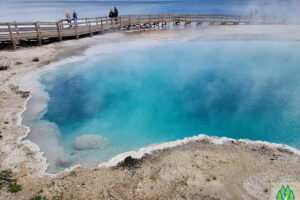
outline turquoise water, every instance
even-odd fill
[[[300,56],[300,43],[296,42],[202,41],[186,41],[188,42],[171,43],[153,46],[142,49],[119,52],[104,56],[95,56],[91,59],[64,65],[53,71],[45,73],[39,78],[49,96],[48,109],[42,119],[56,124],[60,133],[59,143],[73,159],[72,164],[94,160],[104,161],[120,153],[136,149],[150,144],[171,141],[201,134],[239,139],[245,138],[287,144],[300,149]],[[90,134],[98,134],[109,142],[103,149],[75,150],[74,143],[76,137]]]

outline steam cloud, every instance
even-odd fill
[[[108,144],[108,140],[98,135],[83,135],[76,138],[74,144],[74,148],[77,150],[81,150],[96,149],[100,149],[98,150],[105,148]]]

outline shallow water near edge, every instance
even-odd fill
[[[49,96],[47,110],[39,113],[39,116],[25,122],[32,130],[28,138],[37,143],[46,154],[50,165],[49,172],[56,172],[75,164],[95,161],[99,162],[105,161],[118,154],[152,144],[175,140],[202,134],[213,136],[223,136],[236,139],[248,139],[287,144],[300,149],[299,135],[300,127],[300,88],[299,59],[300,42],[201,41],[188,41],[148,46],[141,49],[134,49],[102,55],[96,55],[91,58],[62,66],[53,71],[42,74],[39,79]],[[46,126],[51,130],[45,134],[41,129],[45,131]],[[86,148],[80,149],[75,141]],[[84,135],[89,137],[79,137]]]

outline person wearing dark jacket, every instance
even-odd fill
[[[119,17],[118,16],[118,10],[115,6],[114,8],[114,13],[113,13],[115,18]]]
[[[116,7],[115,5],[113,13],[115,20],[116,23],[118,23],[118,11]]]
[[[113,14],[112,8],[109,13],[109,17],[112,18],[114,17],[114,12]]]

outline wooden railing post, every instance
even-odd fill
[[[223,22],[224,20],[224,15],[222,15],[221,24],[225,23]]]
[[[160,28],[160,15],[158,13],[158,28]]]
[[[13,46],[13,49],[16,49],[16,42],[13,35],[13,32],[12,32],[10,23],[7,23],[8,29],[10,36],[11,41]]]
[[[147,22],[145,21],[146,19],[147,18],[143,17],[144,18],[144,22],[142,22],[143,26],[143,31],[147,30],[146,29],[146,26]]]
[[[92,23],[88,22],[89,26],[90,37],[94,36],[93,35],[92,28],[91,29],[91,24]]]
[[[57,23],[56,21],[56,26],[58,34],[58,41],[61,42],[62,41],[61,28],[58,21]]]
[[[103,20],[101,18],[101,31],[103,34]]]
[[[119,24],[121,30],[122,26],[122,19],[120,15],[119,20],[120,26]]]
[[[18,36],[19,34],[18,25],[17,27],[16,21],[14,21],[15,31],[17,34]]]
[[[149,14],[149,23],[148,21],[149,25],[149,28],[151,28],[151,16]]]
[[[175,18],[173,14],[173,20],[172,18],[173,26],[175,25]]]
[[[88,19],[86,17],[85,22],[86,20],[86,27],[88,27]]]
[[[38,22],[35,23],[35,28],[37,36],[37,38],[39,46],[43,45],[42,44],[41,34],[40,34]]]
[[[98,26],[98,18],[96,18],[96,26]]]
[[[140,18],[140,14],[138,17],[138,28],[140,32],[141,30],[140,27],[141,29]]]
[[[131,25],[131,15],[129,15],[129,24],[128,29],[130,29]]]
[[[77,40],[79,39],[78,29],[77,25],[78,24],[74,22],[75,35]]]

